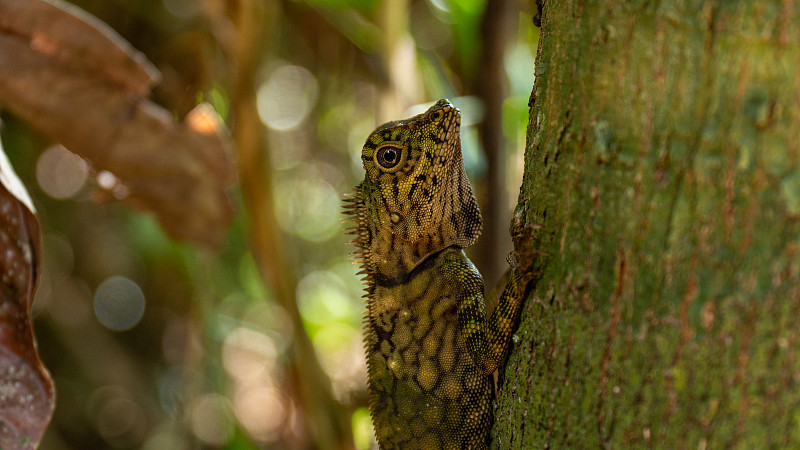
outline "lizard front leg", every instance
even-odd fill
[[[524,302],[525,290],[524,276],[512,257],[508,260],[512,266],[511,278],[500,297],[497,305],[490,317],[486,317],[483,282],[478,283],[474,278],[478,271],[473,272],[462,278],[464,288],[458,302],[458,316],[460,328],[464,337],[467,348],[476,366],[480,372],[487,375],[493,373],[498,367],[508,349]]]

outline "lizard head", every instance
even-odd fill
[[[424,113],[409,119],[386,123],[375,130],[368,138],[363,148],[361,156],[366,175],[347,207],[349,213],[355,216],[354,242],[358,248],[357,255],[367,271],[390,281],[400,281],[429,256],[450,246],[467,247],[473,244],[481,231],[482,221],[477,203],[464,170],[460,139],[460,111],[447,100],[440,100]]]

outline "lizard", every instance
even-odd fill
[[[494,381],[492,377],[509,347],[525,294],[522,270],[515,267],[513,253],[509,258],[512,268],[511,277],[490,317],[486,318],[483,278],[463,251],[477,240],[482,228],[481,214],[463,165],[460,136],[460,111],[444,98],[418,116],[381,125],[367,137],[361,155],[366,177],[344,201],[345,212],[356,223],[347,230],[353,235],[354,257],[364,275],[366,306],[364,321],[368,380],[368,403],[379,449],[487,449],[493,414]]]

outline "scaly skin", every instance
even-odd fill
[[[490,319],[486,320],[483,279],[462,250],[476,241],[483,222],[464,170],[459,135],[461,113],[446,100],[441,100],[422,115],[382,125],[369,136],[361,153],[366,175],[345,208],[357,224],[351,229],[366,285],[365,347],[367,352],[369,405],[380,449],[487,449],[492,417],[493,382],[491,377],[508,348],[524,297],[519,276],[515,271]]]

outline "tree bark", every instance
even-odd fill
[[[763,448],[800,446],[800,367],[797,318],[800,311],[800,171],[798,167],[800,127],[800,4],[789,1],[680,0],[616,2],[547,0],[544,7],[534,89],[532,93],[525,174],[516,221],[537,227],[527,246],[534,251],[532,270],[540,279],[528,298],[512,354],[500,378],[494,448]]]

